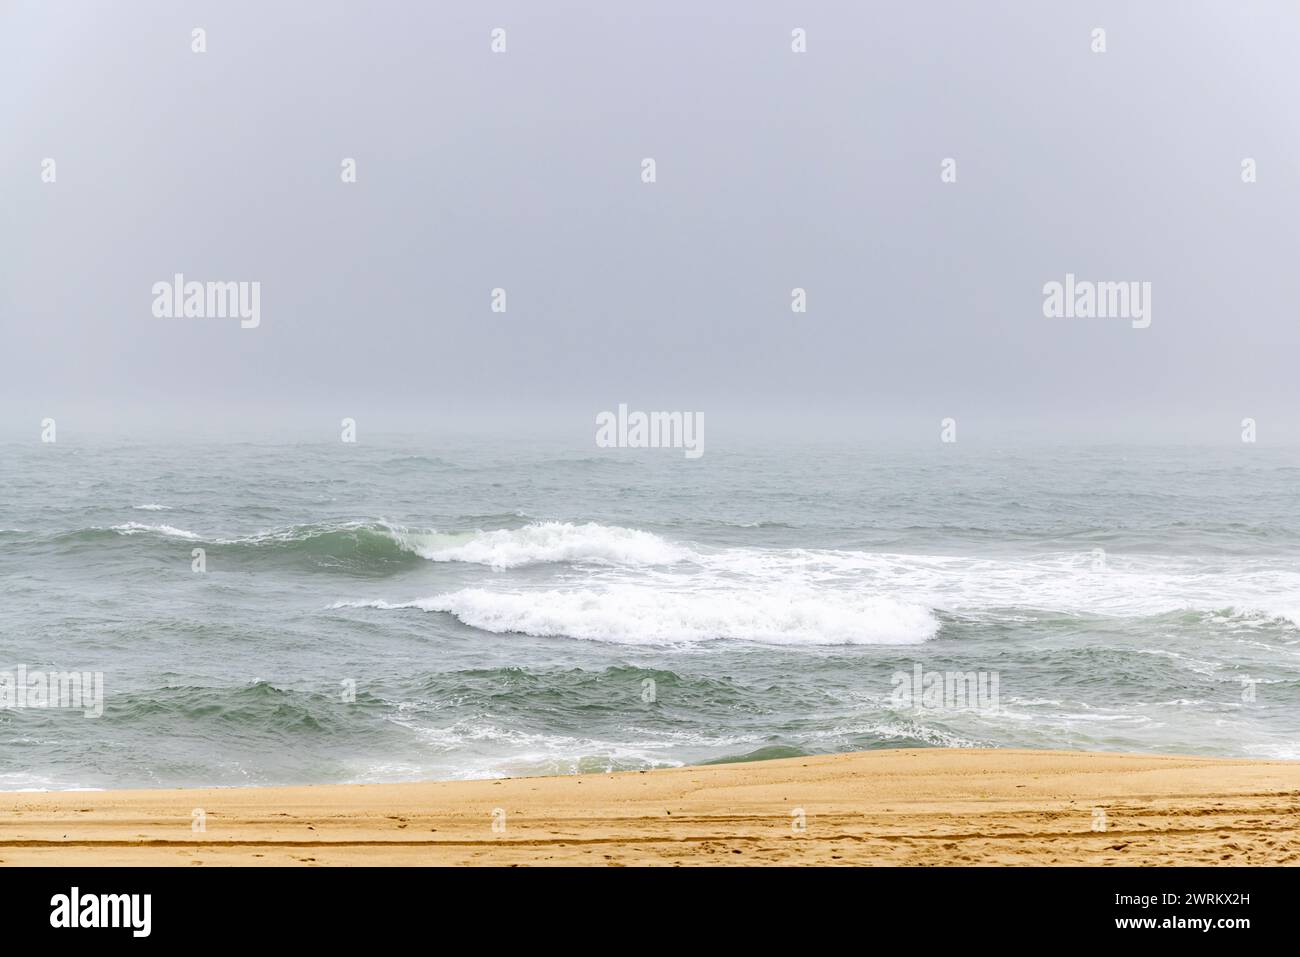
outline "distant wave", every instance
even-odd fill
[[[421,560],[404,542],[405,529],[381,523],[354,522],[307,524],[274,528],[246,536],[224,537],[209,535],[171,525],[129,522],[106,529],[94,528],[60,534],[53,539],[73,548],[102,541],[104,537],[153,537],[162,541],[179,540],[201,544],[238,561],[306,564],[310,568],[368,574],[383,573],[400,564],[418,564]]]
[[[928,608],[891,599],[847,593],[810,594],[736,588],[695,593],[667,592],[652,587],[628,585],[598,591],[587,589],[515,592],[497,592],[474,588],[404,603],[380,601],[336,603],[333,608],[415,609],[452,614],[465,624],[489,632],[565,637],[643,645],[660,645],[728,638],[780,645],[909,644],[924,642],[939,631],[939,621]]]
[[[649,532],[593,523],[535,522],[519,528],[461,532],[441,532],[379,522],[355,522],[288,526],[234,538],[208,536],[166,524],[127,523],[114,526],[108,531],[121,535],[151,534],[227,546],[278,547],[308,546],[322,552],[331,544],[366,542],[375,553],[387,552],[390,558],[402,551],[433,562],[463,562],[499,568],[511,568],[534,563],[594,563],[614,565],[643,565],[668,564],[690,557],[692,551]],[[93,536],[97,529],[68,533],[69,537]]]
[[[171,510],[170,506],[154,503],[147,503],[133,506],[133,509],[147,511],[162,511]]]
[[[430,466],[442,469],[456,469],[461,467],[456,463],[440,457],[421,454],[402,454],[393,456],[383,463],[386,467],[401,466]]]

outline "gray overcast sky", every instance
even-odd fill
[[[0,347],[5,427],[34,415],[147,408],[209,417],[246,408],[369,415],[397,427],[442,416],[591,416],[616,404],[732,415],[846,416],[855,420],[1070,421],[1100,427],[1182,420],[1211,435],[1255,415],[1262,435],[1300,431],[1297,84],[1300,8],[1293,0],[1123,3],[599,2],[1,2],[0,10]],[[261,281],[261,327],[242,331],[236,321],[154,319],[151,286],[179,271],[189,279]],[[1152,282],[1152,326],[1137,331],[1125,320],[1045,319],[1041,286],[1070,272],[1084,279]],[[808,314],[790,312],[790,290],[808,289]],[[507,54],[489,51],[491,28],[507,29]],[[490,311],[490,290],[508,289],[508,313]],[[358,183],[340,182],[342,158],[357,158]],[[957,159],[957,183],[940,183],[942,158]],[[207,53],[191,53],[191,28],[207,29]],[[790,51],[792,28],[807,29],[808,53]],[[656,159],[658,182],[640,182],[641,158]],[[1241,182],[1242,158],[1258,161],[1258,183]],[[1106,29],[1107,53],[1090,51],[1092,28]],[[57,183],[41,182],[43,158],[57,160]]]

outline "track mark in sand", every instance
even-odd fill
[[[113,839],[67,840],[49,840],[29,839],[0,842],[0,847],[22,848],[117,847],[202,848],[207,847],[231,848],[254,847],[293,848],[374,847],[511,847],[622,844],[689,843],[715,841],[738,842],[754,842],[773,839],[762,835],[746,836],[742,835],[667,836],[658,837],[613,835],[605,838],[573,838],[521,840],[378,840],[374,839],[300,840],[275,840],[267,839],[184,841],[164,839],[117,840]]]

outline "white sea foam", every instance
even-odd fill
[[[160,511],[171,510],[170,506],[154,503],[147,503],[133,506],[133,509],[147,511]]]
[[[1089,550],[991,558],[801,548],[709,547],[671,541],[648,531],[616,526],[546,521],[511,529],[448,533],[370,522],[284,527],[241,538],[212,540],[219,545],[298,541],[332,531],[373,529],[391,537],[400,548],[434,562],[475,564],[498,569],[550,564],[586,567],[569,571],[568,590],[550,593],[543,606],[511,611],[508,602],[537,600],[493,592],[492,607],[478,607],[468,598],[445,610],[480,628],[630,641],[661,641],[669,631],[683,641],[717,636],[801,643],[821,628],[823,643],[922,641],[937,629],[934,612],[1020,623],[1033,620],[1033,613],[1117,617],[1147,617],[1189,611],[1204,612],[1207,623],[1246,632],[1280,619],[1300,626],[1300,575],[1285,563],[1177,556],[1111,554],[1096,568]],[[130,522],[112,528],[123,535],[150,533],[197,542],[203,536],[171,525]],[[678,611],[675,619],[657,614],[660,594]],[[632,604],[607,613],[596,606],[626,599]],[[901,609],[919,609],[925,618],[920,626]],[[646,623],[633,624],[644,598]],[[862,630],[864,615],[881,624]],[[866,609],[864,595],[880,605]]]
[[[990,558],[878,553],[842,550],[736,548],[692,553],[693,560],[707,572],[742,576],[764,581],[813,583],[825,587],[860,589],[955,614],[975,614],[1012,622],[1025,622],[1027,611],[1110,617],[1147,617],[1192,610],[1212,612],[1229,610],[1220,623],[1246,628],[1265,620],[1281,619],[1300,625],[1300,576],[1288,562],[1269,564],[1187,556],[1111,555],[1102,568],[1094,568],[1088,551],[1050,553],[1016,558]]]
[[[516,529],[504,529],[456,534],[423,533],[394,528],[390,531],[402,547],[434,562],[466,562],[500,568],[509,568],[538,563],[580,562],[613,565],[643,565],[666,564],[683,560],[691,554],[689,549],[669,542],[653,533],[633,529],[589,523],[578,525],[553,521],[535,523]]]
[[[731,639],[783,645],[914,644],[935,636],[940,625],[929,609],[886,598],[847,593],[782,592],[716,588],[700,592],[666,592],[658,588],[618,584],[601,590],[586,589],[506,592],[473,588],[408,602],[337,602],[333,607],[369,607],[379,609],[413,609],[449,613],[470,626],[494,633],[520,633],[538,636],[558,636],[641,645],[660,645],[720,639]]]
[[[460,719],[449,725],[428,725],[428,715],[400,713],[388,719],[421,737],[426,764],[367,763],[360,766],[355,780],[369,782],[428,779],[476,779],[526,775],[588,773],[683,765],[680,754],[749,751],[767,741],[767,735],[718,731],[708,727],[682,729],[626,727],[618,738],[567,734],[560,731],[537,732],[521,729],[486,715]]]
[[[201,536],[195,533],[164,524],[152,525],[135,522],[130,522],[114,526],[112,530],[124,535],[151,533],[189,540],[200,540]]]
[[[876,553],[848,550],[709,547],[672,542],[649,532],[603,525],[544,522],[519,528],[450,535],[387,527],[402,547],[433,561],[474,563],[500,569],[547,562],[572,566],[554,572],[549,588],[486,589],[469,587],[419,600],[363,602],[374,609],[414,608],[451,614],[467,625],[494,633],[517,633],[646,645],[663,645],[725,639],[787,645],[908,644],[923,642],[939,633],[938,615],[1014,623],[1055,616],[1146,617],[1200,610],[1225,627],[1250,631],[1263,620],[1300,619],[1300,575],[1281,564],[1235,563],[1225,558],[1111,555],[1100,569],[1093,567],[1091,553],[1085,550],[999,558]]]

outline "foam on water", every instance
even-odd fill
[[[635,565],[668,564],[686,559],[691,552],[650,532],[591,523],[580,525],[551,521],[533,523],[517,529],[501,529],[454,534],[424,533],[396,530],[393,534],[402,546],[431,561],[472,563],[498,568],[513,568],[535,563],[585,563]]]
[[[113,526],[112,530],[123,535],[130,535],[150,533],[171,537],[197,541],[201,540],[201,536],[193,532],[164,524],[152,525],[140,523],[134,521]]]
[[[672,593],[653,587],[617,585],[600,590],[584,589],[533,591],[514,593],[473,588],[407,602],[338,603],[334,607],[368,607],[387,610],[409,608],[451,614],[472,627],[499,634],[513,632],[537,636],[557,636],[631,644],[666,645],[723,638],[771,644],[913,644],[932,638],[940,625],[928,609],[885,598],[848,594],[730,590],[715,589],[706,592]]]

